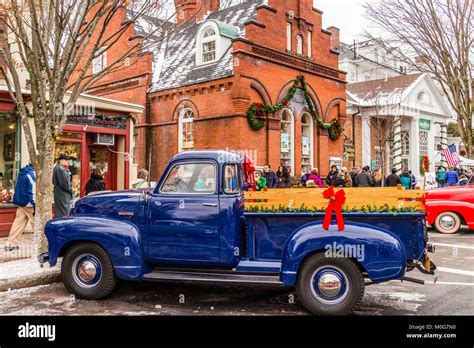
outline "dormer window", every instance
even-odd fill
[[[231,46],[232,40],[238,36],[239,32],[239,28],[227,24],[216,20],[208,20],[201,24],[196,36],[196,65],[203,65],[215,63],[221,59]]]
[[[202,61],[203,63],[207,63],[212,62],[216,60],[216,46],[217,34],[213,27],[208,27],[204,32],[202,42]]]

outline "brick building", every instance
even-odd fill
[[[151,153],[151,174],[154,181],[160,176],[170,158],[180,151],[207,149],[232,149],[246,152],[261,166],[268,163],[275,169],[281,164],[290,168],[293,174],[300,175],[304,166],[318,167],[323,175],[327,173],[331,163],[342,164],[344,136],[332,141],[327,129],[318,127],[318,119],[327,123],[337,118],[343,125],[346,121],[346,74],[338,69],[338,53],[334,50],[339,40],[339,29],[332,27],[327,30],[322,28],[322,12],[312,7],[312,0],[258,0],[236,1],[202,0],[175,0],[177,15],[176,25],[167,27],[166,38],[154,52],[145,53],[141,63],[129,68],[133,74],[125,70],[94,87],[92,93],[139,104],[146,103],[146,113],[135,125],[135,160],[139,167],[148,167],[146,154]],[[283,101],[299,75],[304,76],[315,115],[311,115],[302,90],[298,89],[293,98],[283,109],[270,115],[262,130],[253,130],[248,123],[247,112],[252,104],[274,105]],[[130,33],[130,37],[139,38],[139,33]],[[154,19],[149,19],[150,25],[154,25]],[[345,127],[350,129],[348,122]]]

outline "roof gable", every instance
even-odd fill
[[[153,83],[148,92],[155,92],[232,76],[233,72],[232,55],[232,48],[228,49],[222,57],[216,62],[208,65],[196,66],[195,62],[196,46],[196,35],[202,23],[197,23],[192,20],[180,27],[170,35],[163,47],[163,52],[155,52],[155,65],[153,77]],[[265,0],[248,0],[246,1],[220,10],[209,14],[205,21],[214,21],[219,27],[220,33],[224,32],[224,36],[233,38],[240,37],[244,37],[245,33],[244,28],[244,23],[256,18],[256,7],[267,1]],[[157,66],[162,63],[161,67]]]

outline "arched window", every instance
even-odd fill
[[[293,176],[295,172],[294,159],[294,117],[292,112],[288,109],[284,109],[281,114],[281,143],[280,147],[281,157],[281,164],[289,169]]]
[[[214,28],[212,27],[208,27],[210,28],[205,29],[203,33],[201,44],[202,44],[202,61],[203,63],[207,63],[215,61],[217,56],[216,54],[217,34]]]
[[[303,39],[301,35],[297,35],[296,41],[297,47],[297,53],[302,55],[303,53]]]
[[[305,169],[309,167],[313,168],[314,164],[313,155],[313,131],[314,133],[313,126],[313,119],[309,113],[304,113],[301,120],[302,126],[302,174]]]
[[[183,109],[180,113],[179,119],[178,142],[178,151],[181,152],[191,150],[194,148],[194,115],[191,109]]]

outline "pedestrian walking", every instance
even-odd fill
[[[36,179],[34,169],[32,165],[28,164],[20,170],[15,187],[15,192],[13,198],[13,202],[17,207],[15,218],[11,227],[7,242],[6,241],[5,249],[11,251],[18,248],[17,243],[29,223],[30,223],[34,226],[35,201],[36,185]]]
[[[328,186],[333,186],[335,181],[339,176],[339,171],[336,165],[332,165],[334,166],[331,166],[331,169],[328,175],[327,174],[326,182]]]
[[[276,188],[277,184],[277,178],[275,172],[272,171],[270,165],[265,165],[264,167],[264,171],[263,175],[265,178],[267,182],[267,184],[266,184],[268,188]]]
[[[409,173],[408,169],[406,168],[405,168],[400,176],[401,181],[402,185],[406,190],[410,190],[412,186],[412,177]]]
[[[445,167],[440,166],[437,171],[436,174],[436,180],[438,188],[442,188],[446,186],[446,172],[444,168]]]
[[[446,185],[449,186],[454,186],[458,185],[459,178],[459,174],[458,173],[455,169],[454,167],[450,167],[448,171],[446,173]]]
[[[58,162],[54,168],[53,173],[54,197],[54,217],[57,218],[67,217],[70,212],[70,208],[73,195],[71,183],[71,176],[70,171],[66,168],[68,165],[69,157],[65,154],[59,154]]]
[[[458,184],[461,186],[466,186],[469,181],[468,176],[467,178],[466,174],[462,174],[459,179]]]
[[[353,187],[357,187],[356,180],[357,175],[360,173],[360,168],[353,167],[350,174],[352,181],[352,185]]]
[[[291,182],[291,177],[286,167],[280,166],[276,174],[277,182],[276,188],[290,188],[292,187]]]
[[[370,168],[367,166],[365,166],[361,172],[357,175],[356,180],[357,187],[371,187],[373,184],[372,178],[370,174]]]
[[[132,183],[132,187],[135,189],[145,189],[149,187],[148,179],[148,175],[149,175],[148,171],[144,169],[140,169],[138,172],[137,177]]]
[[[96,192],[105,191],[106,189],[106,184],[104,180],[103,171],[99,168],[94,168],[91,173],[91,176],[89,180],[86,185],[85,189],[86,195],[91,194],[89,193]]]
[[[393,168],[391,174],[387,176],[386,181],[386,186],[389,187],[397,187],[398,185],[402,185],[402,183],[400,177],[397,173],[398,172],[396,168]]]

